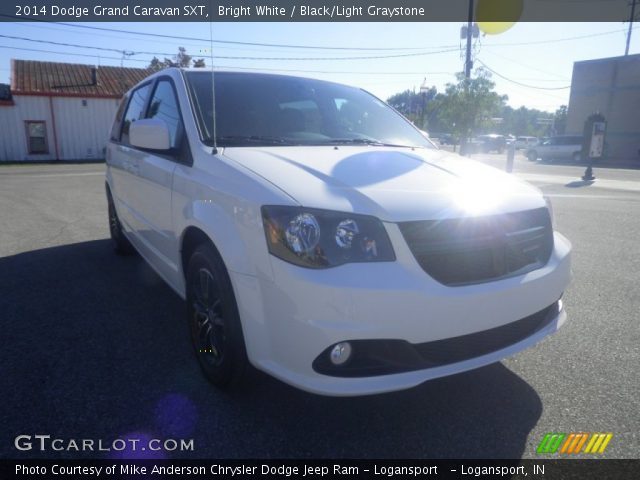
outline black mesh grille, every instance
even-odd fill
[[[406,241],[414,256],[425,272],[442,284],[453,286],[485,282],[526,273],[541,267],[547,263],[553,248],[553,233],[549,213],[545,207],[533,210],[491,216],[473,217],[428,221],[402,222],[399,226]]]

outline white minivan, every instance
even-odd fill
[[[361,89],[313,79],[258,73],[170,69],[154,74],[129,91],[118,110],[107,149],[106,184],[110,231],[117,252],[137,251],[187,304],[187,318],[196,356],[206,377],[220,388],[235,385],[249,364],[303,390],[328,395],[359,395],[409,388],[428,380],[487,365],[524,350],[560,328],[567,318],[560,299],[570,280],[570,242],[553,230],[550,204],[537,189],[501,171],[437,149],[423,134],[388,105]]]

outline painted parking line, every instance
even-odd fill
[[[65,173],[38,174],[24,172],[26,173],[0,173],[0,177],[27,178],[44,178],[67,177],[74,177],[97,176],[104,176],[106,172],[87,172]]]

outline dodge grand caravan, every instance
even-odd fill
[[[560,299],[570,280],[570,243],[553,229],[550,205],[537,189],[505,173],[439,149],[391,107],[361,89],[311,79],[269,74],[166,69],[146,79],[127,93],[117,113],[107,150],[106,191],[111,236],[117,253],[137,251],[186,303],[186,317],[197,359],[206,377],[222,389],[236,384],[249,364],[301,389],[326,395],[358,395],[409,388],[428,380],[480,367],[521,351],[559,329],[567,318]]]

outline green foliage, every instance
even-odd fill
[[[564,134],[566,130],[568,111],[567,105],[562,105],[556,110],[554,118],[555,122],[555,128],[556,134],[560,135]]]
[[[417,93],[411,90],[405,90],[405,91],[394,95],[387,100],[387,103],[401,113],[419,128],[426,129],[429,123],[429,115],[431,108],[430,106],[437,93],[436,87],[431,87],[427,92],[421,93]]]
[[[165,57],[163,61],[154,56],[147,68],[157,71],[171,67],[177,67],[186,68],[191,66],[192,60],[192,56],[187,53],[185,47],[179,47],[178,52],[174,57],[170,58]],[[205,67],[205,62],[203,58],[199,59],[193,60],[193,67],[200,68]]]
[[[566,126],[567,106],[562,106],[553,114],[535,109],[523,107],[516,109],[506,105],[507,97],[494,92],[495,83],[491,80],[491,75],[486,69],[478,68],[471,79],[467,80],[463,74],[458,74],[456,82],[447,84],[444,93],[437,93],[435,87],[431,88],[423,111],[423,97],[410,89],[394,95],[386,101],[417,125],[432,132],[451,133],[456,137],[463,138],[488,133],[510,134],[518,136],[548,136],[554,133],[563,134]],[[540,124],[539,119],[555,118],[555,126]]]
[[[439,114],[443,123],[450,126],[450,131],[460,138],[468,138],[494,125],[492,119],[497,117],[505,105],[507,97],[497,94],[494,90],[495,84],[491,79],[491,73],[479,67],[474,78],[466,79],[463,74],[457,74],[457,82],[447,84],[441,103]]]

